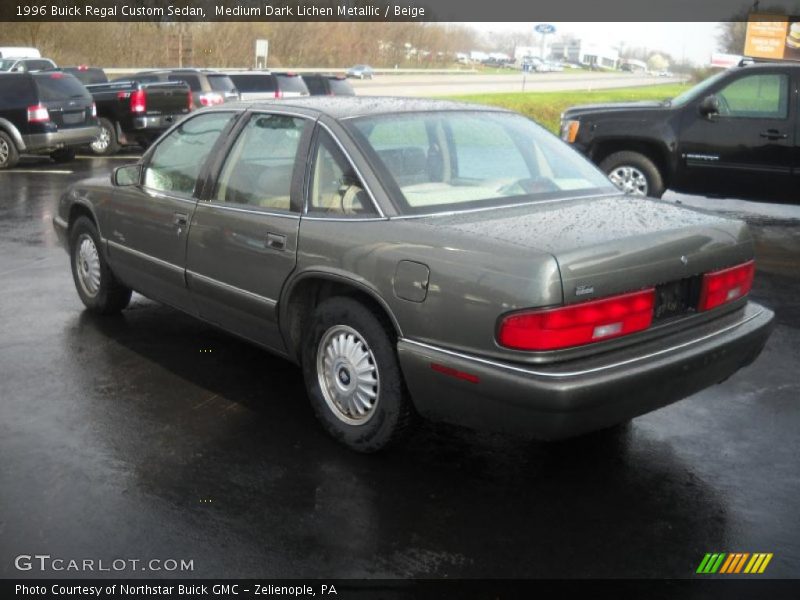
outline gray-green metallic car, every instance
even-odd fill
[[[530,119],[493,108],[427,100],[359,98],[312,98],[275,103],[231,104],[196,112],[164,134],[135,165],[120,166],[109,179],[89,179],[72,186],[62,197],[54,223],[69,252],[77,292],[88,309],[105,315],[125,309],[133,290],[205,320],[301,365],[312,405],[327,431],[351,448],[369,453],[398,440],[420,416],[480,428],[520,432],[548,440],[611,427],[724,380],[759,355],[771,331],[774,313],[747,299],[754,275],[754,243],[745,223],[659,201],[623,195],[588,161]]]

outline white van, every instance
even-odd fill
[[[9,47],[4,47],[0,46],[0,58],[41,58],[41,54],[38,49],[31,47],[17,47],[13,46]]]

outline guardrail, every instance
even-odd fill
[[[399,74],[425,74],[436,75],[459,74],[474,74],[480,72],[473,68],[428,69],[416,68],[373,68],[373,73],[384,75]],[[299,68],[289,67],[272,67],[267,69],[278,72],[288,71],[300,73],[344,73],[350,67],[303,67]],[[155,70],[185,68],[196,68],[194,67],[151,67],[107,68],[102,69],[109,75],[124,75],[149,70]],[[246,71],[252,69],[236,67],[198,67],[203,69],[218,70],[239,70]]]

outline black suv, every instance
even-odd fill
[[[667,189],[689,193],[759,199],[763,198],[798,200],[795,188],[798,171],[797,153],[800,136],[797,95],[800,88],[800,65],[788,63],[744,64],[719,73],[671,100],[578,106],[566,110],[562,116],[561,137],[586,154],[604,170],[615,184],[628,193],[658,197]]]
[[[352,86],[345,76],[339,75],[313,74],[303,74],[302,78],[306,85],[310,94],[315,95],[354,96],[355,92]]]
[[[73,159],[76,148],[93,142],[100,133],[93,99],[81,82],[71,75],[59,71],[32,73],[0,73],[0,170],[16,166],[21,153],[49,154],[55,160],[60,162]]]
[[[276,98],[284,98],[306,96],[310,94],[302,77],[296,73],[286,72],[254,71],[240,71],[238,72],[229,72],[228,74],[238,89],[242,100],[266,100]]]
[[[199,108],[217,105],[225,102],[239,100],[239,94],[234,84],[226,73],[205,69],[196,69],[182,68],[140,72],[133,76],[122,78],[126,80],[134,80],[142,83],[169,82],[182,81],[189,85],[192,93],[194,108]]]

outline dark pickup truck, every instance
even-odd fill
[[[687,193],[757,199],[797,199],[793,184],[800,174],[797,145],[800,140],[797,94],[800,83],[800,65],[788,63],[741,64],[709,78],[674,99],[663,101],[577,106],[563,112],[561,123],[561,137],[592,159],[618,187],[629,193],[659,198],[666,189]]]
[[[101,128],[101,135],[90,147],[96,155],[110,155],[116,153],[121,146],[132,145],[147,146],[164,131],[188,113],[192,104],[190,87],[184,82],[169,82],[147,83],[132,80],[98,84],[86,85],[94,99]]]

